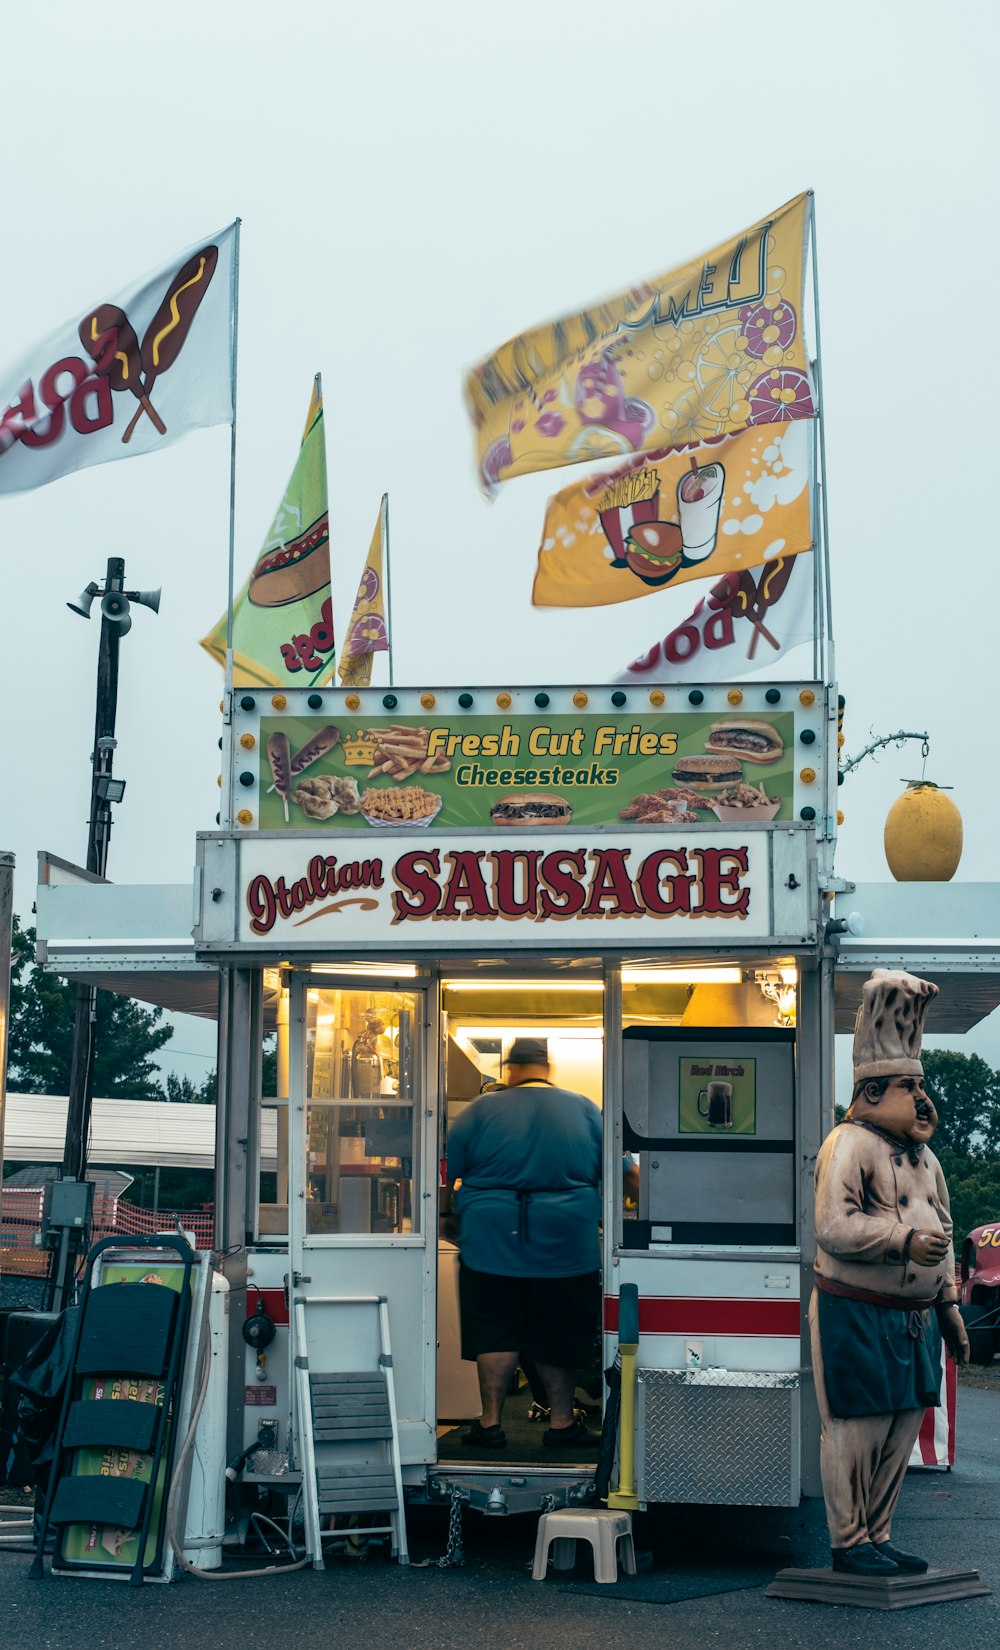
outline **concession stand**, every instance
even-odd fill
[[[400,1475],[405,1497],[467,1503],[494,1512],[552,1508],[592,1496],[593,1461],[554,1461],[533,1440],[486,1461],[455,1441],[479,1407],[474,1367],[458,1357],[457,1251],[437,1234],[449,1123],[498,1075],[515,1035],[546,1037],[555,1082],[592,1097],[604,1114],[603,1366],[614,1360],[622,1285],[638,1288],[639,1338],[635,1436],[635,1501],[791,1505],[818,1492],[818,1430],[804,1321],[813,1249],[812,1171],[819,1143],[833,1122],[834,1031],[848,1029],[871,946],[834,976],[860,892],[833,876],[837,794],[837,695],[831,686],[803,681],[733,686],[234,691],[226,714],[220,826],[199,836],[193,889],[115,888],[43,858],[38,910],[41,959],[53,970],[219,1019],[216,1238],[230,1286],[227,1458],[249,1451],[246,1477],[280,1489],[297,1481],[303,1456],[296,1367],[331,1370],[372,1351],[365,1301],[387,1303]],[[883,965],[934,950],[933,977],[973,975],[975,941],[908,950],[883,899],[878,951]],[[261,1045],[268,1029],[278,1033],[278,1094],[261,1096]],[[989,1012],[1000,992],[982,984],[971,1011],[952,993],[956,1030]],[[238,1333],[265,1317],[274,1334]]]

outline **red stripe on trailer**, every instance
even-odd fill
[[[800,1308],[797,1300],[757,1300],[740,1298],[666,1297],[647,1297],[639,1299],[640,1334],[664,1334],[789,1337],[798,1339],[800,1335]],[[609,1296],[605,1298],[604,1325],[606,1331],[613,1332],[618,1329],[618,1296]]]
[[[256,1312],[258,1300],[263,1299],[263,1309],[276,1325],[289,1325],[289,1310],[283,1288],[259,1288],[251,1284],[247,1286],[247,1317],[251,1316]]]

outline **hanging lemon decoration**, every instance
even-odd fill
[[[961,859],[963,840],[963,825],[959,810],[943,789],[929,780],[907,781],[907,789],[894,803],[887,816],[884,828],[884,850],[892,876],[899,882],[948,881],[953,877]]]

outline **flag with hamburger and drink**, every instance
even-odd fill
[[[633,459],[612,471],[595,474],[557,493],[548,503],[532,596],[533,605],[541,607],[587,607],[619,604],[710,576],[734,573],[812,549],[809,489],[812,443],[809,424],[780,422],[691,450],[665,450]]]
[[[567,608],[615,605],[710,577],[711,592],[694,606],[672,602],[656,643],[617,680],[670,680],[692,672],[707,681],[742,675],[768,665],[813,633],[813,422],[817,413],[803,323],[806,247],[811,228],[812,198],[804,193],[714,250],[590,308],[527,331],[492,352],[467,378],[467,396],[475,428],[480,477],[488,493],[515,475],[613,457],[617,466],[568,485],[548,502],[532,594],[533,606]]]
[[[330,574],[327,475],[321,379],[316,376],[299,454],[283,496],[249,578],[233,603],[234,686],[305,686],[328,682],[334,676],[335,650]],[[224,614],[201,645],[225,666],[227,622]]]

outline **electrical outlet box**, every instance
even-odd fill
[[[278,1446],[278,1431],[279,1425],[277,1417],[271,1416],[260,1417],[258,1424],[258,1442],[261,1449],[275,1450]]]
[[[684,1355],[685,1367],[690,1370],[695,1370],[704,1367],[704,1342],[700,1339],[685,1339],[684,1346]]]

